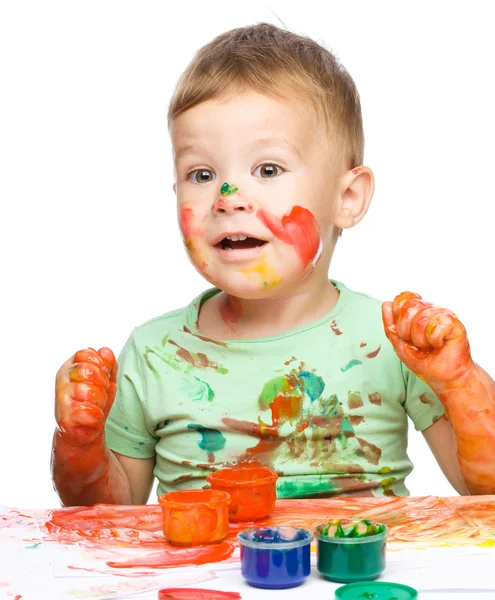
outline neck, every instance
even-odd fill
[[[325,273],[324,277],[313,278],[299,289],[275,296],[261,299],[243,299],[221,292],[206,302],[200,313],[199,328],[204,332],[214,337],[222,339],[234,339],[263,337],[278,334],[304,325],[321,318],[331,310],[338,300],[339,292],[331,283]]]

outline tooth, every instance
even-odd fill
[[[230,250],[229,251],[233,250],[233,248],[228,246],[226,246],[222,249],[226,250]]]
[[[247,236],[243,235],[239,235],[241,236],[238,236],[238,240],[241,241],[243,241],[247,239]]]
[[[235,235],[228,238],[229,239],[232,241],[238,241],[239,239],[239,237]]]

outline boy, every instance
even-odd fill
[[[494,382],[471,359],[464,328],[453,314],[424,302],[415,294],[406,293],[383,305],[383,324],[380,302],[328,279],[328,268],[340,232],[358,223],[365,215],[373,194],[373,173],[363,165],[363,135],[359,97],[352,79],[333,56],[313,41],[264,23],[224,33],[200,50],[179,81],[168,111],[174,153],[179,223],[192,264],[214,286],[185,307],[152,320],[134,330],[120,355],[118,369],[110,349],[80,351],[63,365],[56,376],[56,429],[51,460],[54,482],[63,504],[147,503],[155,474],[159,481],[158,494],[178,488],[203,487],[208,472],[239,462],[260,461],[279,472],[278,497],[349,495],[407,495],[404,480],[413,467],[407,456],[407,414],[423,433],[445,475],[460,494],[495,492]]]

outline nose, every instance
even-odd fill
[[[237,212],[253,212],[253,204],[248,202],[244,197],[240,195],[237,187],[224,183],[221,189],[221,195],[215,202],[212,207],[212,213],[216,215],[223,214],[234,214]]]

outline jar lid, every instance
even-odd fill
[[[415,600],[418,596],[418,592],[414,588],[401,584],[378,581],[371,581],[367,582],[358,582],[345,585],[340,587],[335,592],[336,599],[343,600]]]

